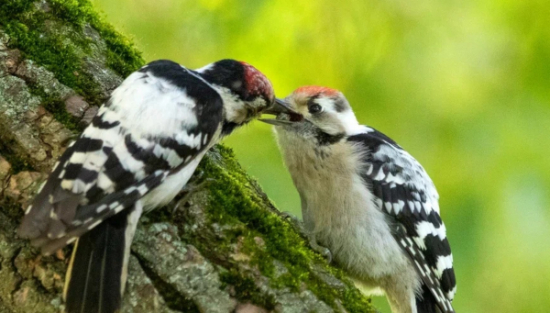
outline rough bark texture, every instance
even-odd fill
[[[0,312],[59,312],[63,310],[62,291],[70,246],[52,256],[41,256],[27,241],[17,238],[16,229],[23,214],[23,207],[29,202],[70,139],[74,138],[91,119],[100,105],[125,76],[142,65],[143,61],[130,42],[99,19],[87,1],[65,0],[31,1],[27,0],[0,0]],[[159,209],[143,217],[132,247],[128,283],[121,312],[373,312],[370,302],[359,293],[340,271],[329,266],[321,257],[309,250],[305,242],[278,213],[258,185],[243,172],[229,149],[219,146],[210,152],[200,166],[200,172],[215,180],[174,213],[172,208]]]

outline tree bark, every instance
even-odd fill
[[[62,290],[71,247],[58,251],[54,256],[43,256],[26,241],[16,237],[16,230],[23,214],[23,208],[29,203],[64,148],[90,121],[99,106],[127,75],[144,63],[130,41],[119,34],[99,18],[87,0],[44,0],[35,2],[27,0],[0,0],[0,312],[59,312],[63,310]],[[217,146],[208,153],[197,171],[214,180],[174,211],[173,206],[155,210],[142,218],[132,247],[127,288],[123,300],[123,312],[374,312],[370,304],[344,275],[312,251],[289,223],[282,218],[257,183],[245,174],[228,148]]]

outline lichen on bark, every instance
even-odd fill
[[[127,38],[119,34],[96,14],[88,0],[4,0],[0,8],[0,312],[59,312],[64,308],[61,296],[70,246],[51,256],[42,256],[25,241],[16,237],[15,230],[27,205],[70,139],[74,138],[90,121],[99,106],[125,77],[145,62]],[[228,148],[217,146],[209,152],[199,167],[203,176],[215,179],[206,188],[192,195],[190,201],[175,211],[170,207],[158,209],[142,218],[132,247],[127,288],[124,298],[122,312],[358,312],[373,312],[369,300],[363,297],[341,271],[328,265],[320,256],[310,250],[305,242],[279,214],[257,183],[243,171]]]

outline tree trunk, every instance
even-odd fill
[[[59,251],[54,256],[41,256],[37,250],[15,235],[23,213],[23,207],[28,204],[68,142],[88,124],[99,106],[127,75],[143,64],[143,60],[131,43],[98,17],[87,0],[0,0],[0,312],[59,312],[63,310],[62,292],[71,246]],[[123,300],[123,312],[374,312],[369,302],[340,271],[331,267],[318,255],[310,250],[306,243],[278,213],[256,182],[247,176],[235,160],[230,150],[221,145],[209,152],[199,167],[199,172],[214,180],[174,212],[168,207],[156,210],[142,218],[132,247],[127,288]]]

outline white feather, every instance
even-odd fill
[[[193,99],[187,96],[185,90],[181,89],[162,78],[156,77],[150,72],[147,72],[148,77],[143,78],[144,73],[139,72],[135,72],[128,77],[119,88],[113,92],[111,100],[111,106],[116,113],[117,111],[118,119],[124,128],[132,130],[132,134],[141,133],[153,137],[170,137],[181,132],[182,127],[189,129],[196,127],[198,122],[195,114],[193,110],[195,103]]]
[[[444,256],[439,256],[437,259],[437,263],[435,271],[437,277],[441,279],[442,274],[445,269],[449,269],[453,268],[453,257],[451,253],[450,255]]]
[[[168,203],[180,192],[192,175],[206,151],[203,151],[190,162],[177,172],[167,177],[163,183],[143,197],[144,208],[148,210]]]
[[[446,238],[446,229],[444,224],[441,224],[439,228],[436,228],[433,223],[431,223],[427,221],[423,221],[421,222],[416,224],[415,228],[420,238],[424,239],[429,235],[437,236],[438,238],[442,240]]]

